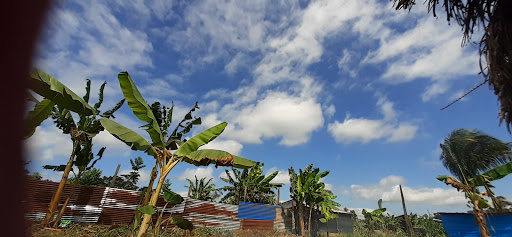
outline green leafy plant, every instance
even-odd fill
[[[502,178],[510,173],[510,163],[512,160],[511,144],[503,142],[496,138],[478,131],[467,129],[457,129],[452,132],[444,141],[440,146],[442,150],[441,159],[444,165],[455,177],[445,176],[439,176],[437,179],[447,184],[452,186],[465,193],[466,198],[470,200],[476,222],[479,227],[482,236],[490,236],[489,230],[486,221],[482,208],[491,207],[483,196],[490,197],[494,205],[499,209],[499,204],[494,196],[490,182]],[[485,187],[486,193],[479,193],[478,186]]]
[[[168,149],[161,130],[159,122],[146,102],[138,90],[133,81],[127,72],[121,72],[118,76],[119,83],[124,96],[135,116],[142,121],[148,123],[143,126],[150,137],[152,141],[151,143],[135,132],[107,118],[100,119],[101,125],[115,137],[122,141],[134,150],[140,150],[156,158],[160,172],[156,189],[151,195],[148,205],[155,206],[159,195],[161,191],[167,175],[179,162],[184,161],[199,166],[205,166],[210,164],[214,164],[218,166],[231,166],[241,168],[248,168],[254,165],[254,162],[231,154],[224,151],[208,149],[202,150],[198,150],[199,147],[208,143],[213,140],[222,133],[227,124],[223,122],[196,135],[179,146],[177,150],[173,153]],[[139,229],[138,236],[142,236],[147,230],[151,221],[152,214],[145,214]],[[148,190],[153,189],[149,185]]]
[[[44,100],[40,102],[36,101],[36,104],[33,110],[29,112],[25,120],[26,128],[25,137],[30,137],[34,132],[36,127],[40,125],[42,121],[51,116],[56,126],[65,134],[69,134],[73,144],[72,152],[67,165],[48,165],[43,167],[57,171],[63,171],[63,175],[61,181],[57,190],[51,201],[42,226],[47,226],[52,221],[57,209],[60,198],[66,182],[74,164],[80,172],[74,176],[79,176],[84,171],[92,168],[97,161],[101,159],[105,147],[101,148],[97,154],[98,158],[89,166],[94,157],[92,150],[93,143],[92,142],[93,137],[103,130],[103,129],[97,117],[109,118],[123,105],[124,101],[123,99],[111,109],[101,114],[99,110],[103,101],[103,92],[106,82],[101,85],[99,95],[99,101],[93,106],[89,106],[90,89],[91,81],[87,79],[85,96],[81,98],[60,82],[46,73],[35,68],[31,70],[29,78],[29,89],[42,96]],[[70,112],[76,112],[79,117],[79,121],[75,122]],[[54,226],[58,225],[59,217],[55,221]],[[70,199],[68,198],[65,203]]]
[[[379,199],[378,202],[378,206],[379,208],[375,210],[370,212],[365,210],[364,208],[362,211],[362,213],[365,219],[368,230],[371,236],[372,235],[373,235],[374,230],[372,226],[372,221],[377,221],[381,223],[384,223],[383,219],[381,218],[382,212],[383,214],[386,210],[386,208],[383,208],[382,205],[382,199]]]
[[[249,169],[245,169],[241,171],[232,168],[231,171],[225,170],[227,178],[221,177],[221,180],[231,185],[220,188],[219,191],[225,191],[226,193],[221,199],[220,201],[229,204],[238,205],[240,201],[244,201],[256,203],[271,204],[275,204],[275,194],[273,190],[283,185],[270,182],[278,175],[278,171],[276,171],[266,177],[262,172],[263,163],[258,163]]]
[[[196,175],[195,177],[195,181],[193,181],[187,178],[186,180],[189,182],[189,186],[184,187],[189,188],[190,192],[190,197],[194,199],[208,201],[212,201],[216,199],[219,195],[219,191],[215,188],[215,184],[210,183],[213,179],[214,178],[210,178],[207,182],[205,177],[198,179]]]
[[[301,235],[305,235],[305,225],[306,225],[304,217],[306,207],[309,207],[309,215],[307,227],[308,227],[308,232],[311,232],[311,224],[313,207],[319,208],[324,217],[321,221],[326,222],[330,219],[336,218],[338,216],[330,211],[333,209],[337,209],[340,205],[331,199],[337,198],[330,191],[325,189],[325,184],[319,180],[325,177],[329,174],[329,171],[320,172],[320,168],[314,168],[312,163],[303,170],[299,169],[299,173],[296,173],[292,166],[289,170],[291,188],[290,186],[290,196],[297,206],[299,218],[300,231]]]

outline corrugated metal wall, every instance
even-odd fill
[[[473,214],[469,213],[438,213],[441,215],[442,223],[446,232],[447,232],[449,236],[459,237],[480,236],[480,232],[478,227],[475,221]],[[487,223],[491,236],[512,236],[512,213],[494,213],[486,215],[486,219]]]
[[[96,223],[108,225],[117,224],[131,224],[134,217],[134,213],[140,202],[140,192],[113,188],[97,187],[76,185],[75,190],[65,211],[62,219],[75,222],[88,223]],[[184,202],[174,206],[168,205],[164,211],[163,217],[166,218],[170,216],[181,216],[186,218],[192,222],[195,226],[206,227],[213,227],[232,230],[241,228],[240,221],[238,218],[238,206],[197,200],[186,198]],[[26,202],[28,207],[26,216],[29,218],[39,219],[43,219],[51,199],[58,187],[58,183],[47,181],[41,181],[29,180],[27,184],[27,191]],[[66,184],[63,194],[59,203],[63,203],[70,193],[73,185]],[[157,201],[157,208],[161,211],[165,203],[162,196]],[[153,215],[156,221],[157,216]]]
[[[183,203],[173,206],[167,205],[163,215],[164,219],[170,216],[180,216],[189,220],[197,227],[212,227],[229,230],[244,229],[276,229],[290,232],[294,231],[294,222],[291,209],[276,206],[241,202],[241,205],[234,205],[203,201],[187,198]],[[89,223],[96,223],[108,225],[116,224],[127,225],[133,223],[134,213],[140,202],[140,192],[113,188],[85,186],[77,185],[63,216],[63,220],[70,220],[74,222]],[[28,180],[27,185],[27,194],[26,198],[27,208],[27,217],[37,219],[43,219],[49,203],[58,186],[56,182]],[[352,231],[352,222],[350,218],[346,219],[341,214],[339,220],[330,220],[329,225],[329,232],[338,232],[334,230]],[[63,203],[71,191],[72,186],[67,184],[59,203]],[[326,230],[327,224],[313,222],[321,232]],[[159,210],[163,208],[165,202],[161,196],[156,203]],[[158,215],[153,215],[155,221]]]

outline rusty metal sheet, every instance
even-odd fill
[[[246,219],[242,219],[241,222],[241,229],[245,230],[250,229],[268,230],[272,230],[274,227],[274,221],[272,220],[258,220]]]

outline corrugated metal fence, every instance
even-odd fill
[[[241,202],[237,205],[224,204],[185,198],[184,202],[174,206],[168,205],[164,211],[163,218],[171,216],[180,216],[189,220],[197,227],[212,227],[229,230],[244,229],[276,229],[293,233],[296,225],[291,209],[280,206]],[[83,223],[96,223],[108,225],[118,224],[123,225],[130,225],[133,221],[135,210],[141,204],[140,192],[113,188],[86,186],[76,185],[62,219]],[[58,186],[56,182],[28,180],[26,202],[28,207],[26,216],[35,219],[43,219],[49,203]],[[315,231],[321,231],[337,232],[341,230],[352,233],[352,224],[351,215],[340,213],[340,217],[326,224],[315,221],[322,217],[315,213],[314,218]],[[72,191],[72,185],[67,184],[59,202],[62,204]],[[158,200],[156,205],[160,212],[165,205],[162,195]],[[158,215],[153,215],[155,221]]]
[[[135,211],[141,201],[140,196],[140,192],[113,188],[97,187],[76,185],[73,193],[63,215],[62,219],[83,223],[96,223],[108,225],[119,224],[132,224]],[[197,200],[186,198],[184,202],[180,204],[172,206],[168,205],[164,211],[163,217],[176,216],[184,217],[191,221],[195,226],[208,227],[214,227],[224,229],[241,229],[240,220],[238,217],[238,206]],[[26,217],[36,219],[43,219],[51,199],[58,187],[58,183],[47,181],[42,181],[28,180],[26,202],[28,207]],[[63,194],[59,203],[62,204],[71,192],[72,185],[66,184]],[[160,211],[166,203],[161,195],[158,200],[156,205]],[[156,214],[153,219],[157,219]]]

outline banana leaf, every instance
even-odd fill
[[[155,206],[147,205],[148,206],[141,207],[137,209],[139,211],[145,214],[152,215],[156,213],[156,209]]]
[[[34,134],[36,128],[37,127],[45,120],[49,117],[55,104],[51,100],[45,99],[35,105],[33,110],[29,112],[25,120],[25,130],[24,139],[28,138]]]
[[[52,100],[56,104],[62,107],[62,108],[66,108],[81,115],[85,115],[86,116],[96,114],[96,110],[92,107],[80,97],[67,87],[56,79],[44,72],[38,69],[33,68],[30,73],[28,87],[33,91],[47,99]]]
[[[156,158],[157,158],[157,152],[149,142],[140,135],[132,130],[121,125],[107,118],[100,118],[100,122],[105,129],[115,137],[123,142],[129,146],[132,150],[136,150],[143,151],[148,154]]]
[[[164,199],[164,200],[170,204],[179,204],[183,202],[185,200],[178,194],[173,192],[167,188],[163,187]]]
[[[200,133],[188,140],[176,150],[175,155],[178,156],[185,156],[195,151],[201,146],[206,144],[213,140],[222,133],[227,125],[227,123],[223,122]]]
[[[469,182],[470,183],[476,187],[477,186],[481,186],[488,185],[488,183],[502,178],[512,173],[512,162],[510,162],[490,170],[482,174],[470,179]]]
[[[192,230],[193,228],[193,224],[189,221],[186,219],[182,217],[170,217],[169,220],[172,223],[177,225],[180,229],[187,230]]]
[[[131,78],[127,72],[122,72],[118,74],[118,79],[124,96],[129,106],[136,117],[143,121],[148,123],[142,127],[145,127],[152,140],[154,146],[160,147],[164,147],[164,140],[157,120],[151,110],[150,106],[146,102],[142,96]]]
[[[190,153],[184,157],[183,156],[183,161],[198,166],[206,166],[210,164],[214,164],[217,166],[231,166],[237,168],[249,168],[255,165],[256,162],[240,157],[236,156],[224,151],[211,149],[205,149],[201,150],[198,150]]]

